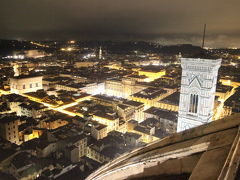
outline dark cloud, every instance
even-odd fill
[[[51,39],[72,39],[87,40],[91,39],[108,40],[137,40],[158,41],[165,44],[186,43],[200,44],[203,24],[207,22],[207,36],[206,45],[218,47],[231,46],[239,46],[240,34],[240,22],[239,24],[240,13],[239,9],[240,5],[240,0],[150,0],[6,0],[0,1],[0,21],[1,25],[0,32],[0,38],[33,39],[38,39],[42,40]]]

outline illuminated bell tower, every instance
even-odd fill
[[[214,60],[214,59],[187,58],[186,58],[181,58],[182,76],[181,83],[180,100],[179,104],[178,121],[177,130],[178,132],[197,126],[210,122],[212,120],[213,114],[215,96],[218,70],[221,64],[221,59]]]
[[[19,76],[20,72],[19,74],[19,69],[17,68],[19,68],[18,64],[14,63],[16,64],[13,64],[14,77],[15,76]]]
[[[99,54],[99,59],[102,59],[102,49],[100,45]]]

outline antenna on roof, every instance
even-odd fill
[[[203,38],[202,41],[202,48],[204,48],[205,38],[206,28],[206,24],[204,24]]]

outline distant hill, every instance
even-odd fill
[[[145,42],[141,41],[137,42],[113,42],[109,41],[103,42],[98,42],[92,41],[90,42],[79,43],[82,45],[90,47],[97,47],[101,46],[106,49],[111,53],[123,53],[134,54],[136,50],[137,51],[141,52],[158,53],[173,55],[177,55],[180,51],[183,55],[186,54],[186,55],[193,54],[198,54],[203,49],[197,46],[194,46],[190,44],[175,45],[167,46],[163,46],[157,43]]]
[[[181,44],[183,45],[178,45],[164,46],[160,48],[160,52],[162,53],[169,54],[178,54],[180,51],[183,56],[186,55],[197,54],[203,50],[201,47],[190,45],[192,44]]]
[[[10,53],[13,51],[19,51],[24,50],[35,49],[37,48],[28,41],[24,41],[10,40],[0,40],[0,53],[3,55]]]
[[[97,48],[101,46],[105,49],[110,53],[123,54],[121,53],[128,54],[133,54],[137,51],[141,53],[159,53],[171,55],[175,55],[179,53],[180,52],[184,55],[195,54],[199,53],[202,49],[200,47],[194,46],[190,44],[175,45],[167,46],[163,46],[157,43],[145,42],[141,41],[135,42],[123,42],[101,41],[87,41],[85,42],[76,42],[77,45],[81,47]],[[28,41],[6,40],[0,40],[0,51],[1,55],[7,54],[12,52],[13,51],[19,51],[33,49],[40,49]],[[59,47],[55,47],[53,48],[58,48],[62,45],[66,43],[67,42],[62,41],[58,41],[58,43]],[[42,43],[46,43],[51,44],[51,42],[46,42],[46,41]]]

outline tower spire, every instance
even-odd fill
[[[202,48],[204,48],[205,38],[206,28],[206,24],[204,24],[204,28],[202,42]]]
[[[102,49],[100,45],[99,54],[99,59],[102,59]]]

